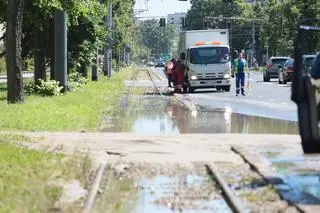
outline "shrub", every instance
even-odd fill
[[[88,80],[80,74],[76,72],[69,74],[68,77],[68,90],[71,91],[75,91],[79,88],[86,84]]]
[[[5,73],[6,71],[6,64],[5,59],[6,58],[2,57],[0,59],[0,73]]]
[[[54,80],[44,81],[39,79],[39,85],[36,85],[36,93],[43,96],[54,96],[61,95],[61,92],[63,88],[59,86],[59,82]]]
[[[36,93],[36,87],[34,83],[35,82],[29,82],[25,84],[24,85],[24,90],[26,95],[31,95]]]
[[[74,81],[69,81],[68,84],[67,89],[68,87],[68,91],[72,92],[75,91],[83,85],[78,82]]]

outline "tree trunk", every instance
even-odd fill
[[[55,55],[54,44],[55,40],[53,34],[54,36],[54,27],[55,25],[53,17],[50,21],[50,27],[49,36],[47,33],[47,38],[49,38],[50,46],[49,44],[49,49],[47,50],[49,54],[50,62],[50,80],[54,80],[55,78],[55,66],[54,68],[55,63],[54,59]]]
[[[39,84],[39,79],[44,80],[46,80],[46,63],[45,56],[44,43],[45,33],[39,29],[37,29],[35,33],[35,44],[34,63],[34,79],[36,84]]]
[[[21,53],[22,50],[21,45],[22,30],[23,16],[23,11],[25,0],[9,0],[8,3],[7,14],[6,36],[5,40],[6,50],[7,80],[8,90],[7,97],[8,103],[19,103],[24,101],[23,80],[22,72],[23,67],[23,63]]]

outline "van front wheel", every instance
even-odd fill
[[[225,92],[230,92],[230,90],[231,86],[225,86],[221,88],[223,89],[221,90],[227,91]]]

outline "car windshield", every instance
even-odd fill
[[[226,47],[203,47],[199,48],[194,48],[190,50],[190,63],[195,64],[210,64],[225,63],[229,61],[229,49]]]
[[[282,59],[272,59],[272,64],[283,64],[289,59],[284,58]]]
[[[287,66],[289,67],[293,67],[294,60],[288,60],[286,63]]]
[[[304,62],[304,64],[308,66],[312,66],[313,62],[315,58],[316,57],[307,57]]]

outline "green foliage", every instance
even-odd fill
[[[2,57],[0,59],[0,74],[4,74],[6,71],[6,64],[5,59],[6,58]]]
[[[75,91],[86,84],[88,81],[87,79],[80,74],[76,72],[69,74],[68,77],[68,90],[72,92]]]
[[[58,200],[63,192],[61,186],[49,185],[48,181],[55,180],[57,173],[60,179],[69,180],[74,178],[82,182],[78,174],[81,171],[84,178],[88,171],[86,170],[79,169],[79,165],[86,165],[91,161],[84,156],[74,155],[70,157],[65,157],[61,155],[53,154],[45,152],[40,152],[21,147],[11,144],[12,140],[5,135],[1,135],[0,140],[0,166],[0,189],[1,205],[0,212],[50,212],[50,210]],[[22,137],[18,142],[25,142]]]
[[[173,45],[175,34],[175,29],[173,25],[168,25],[164,28],[159,27],[159,24],[157,20],[153,19],[151,20],[147,20],[140,23],[140,28],[141,36],[140,38],[142,42],[142,44],[151,50],[151,54],[157,57],[158,56],[163,53],[167,53],[171,54],[173,50]],[[147,48],[145,51],[148,52]]]
[[[222,0],[210,0],[206,1],[196,0],[192,0],[191,3],[192,5],[191,10],[188,11],[186,19],[188,29],[197,29],[197,30],[210,28],[211,29],[220,28],[224,29],[232,27],[232,39],[231,41],[233,49],[249,49],[250,47],[252,35],[251,36],[252,28],[252,24],[247,21],[243,20],[233,20],[232,23],[225,20],[221,21],[217,19],[208,19],[205,22],[205,17],[217,17],[221,15],[225,17],[253,17],[253,13],[251,5],[244,2],[244,0],[236,0],[232,1]]]
[[[29,83],[25,83],[24,86],[24,91],[26,95],[32,95],[36,93],[36,87],[34,83],[35,82],[27,82]]]
[[[74,92],[67,93],[62,96],[43,97],[37,96],[27,96],[25,104],[21,105],[11,105],[7,104],[6,99],[1,99],[4,92],[1,87],[0,83],[0,108],[2,109],[0,113],[0,129],[5,130],[33,130],[60,131],[83,130],[96,130],[99,126],[103,114],[106,115],[113,113],[118,106],[117,104],[125,89],[124,80],[129,78],[132,72],[129,70],[117,73],[113,73],[113,78],[108,80],[101,75],[98,82],[90,82],[85,86]]]
[[[43,80],[39,80],[39,84],[35,86],[36,95],[37,94],[43,96],[56,96],[61,95],[61,92],[63,88],[62,86],[59,86],[59,82],[54,80],[45,81]]]
[[[269,46],[269,56],[274,55],[291,55],[293,52],[293,42],[297,34],[298,27],[302,20],[306,18],[320,18],[320,1],[316,0],[305,1],[287,0],[280,1],[276,0],[262,1],[258,1],[254,4],[248,4],[243,0],[209,0],[205,1],[199,0],[191,0],[192,7],[187,14],[187,29],[201,29],[227,28],[231,30],[232,38],[232,48],[239,50],[243,49],[247,50],[252,48],[252,36],[253,24],[245,20],[235,20],[230,23],[213,19],[209,19],[206,23],[204,18],[209,16],[213,17],[217,17],[221,15],[225,17],[248,18],[256,18],[261,20],[255,22],[255,31],[256,51],[260,60],[263,54],[267,54],[265,46]],[[308,38],[310,47],[308,49],[312,52],[320,49],[320,35]],[[312,21],[307,21],[303,24],[315,25],[319,25],[320,22]]]

